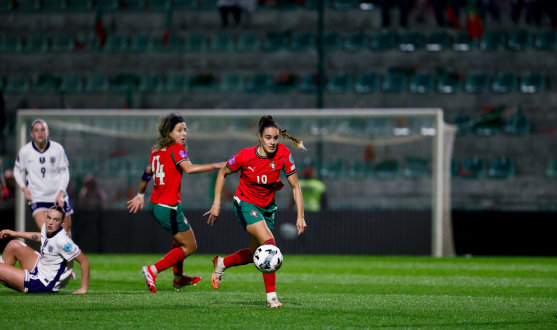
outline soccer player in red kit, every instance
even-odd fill
[[[291,187],[298,212],[296,224],[299,236],[306,230],[302,194],[298,181],[294,161],[289,149],[284,145],[278,142],[279,134],[285,138],[293,140],[293,146],[304,149],[302,141],[292,137],[279,127],[271,116],[263,116],[259,123],[259,145],[241,150],[238,154],[234,155],[219,172],[215,186],[214,204],[205,215],[209,214],[208,224],[216,224],[220,211],[221,194],[226,176],[241,170],[240,182],[234,197],[234,207],[236,218],[251,236],[250,247],[238,251],[224,258],[217,256],[213,259],[214,271],[212,277],[212,284],[215,289],[219,287],[226,268],[253,263],[253,254],[258,247],[265,244],[275,245],[273,234],[276,205],[274,199],[274,194],[284,186],[279,176],[280,170],[284,172]],[[276,292],[276,273],[262,273],[267,294],[268,308],[279,308],[283,306],[278,300]]]
[[[149,208],[150,213],[173,239],[171,251],[153,265],[143,267],[142,271],[148,287],[151,292],[156,293],[155,281],[158,273],[173,266],[174,278],[173,287],[179,289],[187,285],[193,285],[200,281],[201,277],[188,277],[183,274],[183,262],[186,257],[194,253],[197,248],[195,237],[188,221],[182,212],[181,197],[181,179],[184,171],[189,174],[194,173],[200,173],[224,167],[225,162],[202,165],[194,165],[189,160],[185,141],[187,133],[187,127],[183,118],[175,113],[160,118],[157,127],[160,135],[156,143],[153,147],[148,165],[140,183],[139,192],[132,200],[128,201],[128,209],[135,214],[144,204],[144,193],[150,180],[154,178],[154,185]]]

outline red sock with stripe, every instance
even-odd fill
[[[226,268],[236,266],[243,265],[251,263],[253,263],[253,257],[250,252],[249,248],[245,248],[238,251],[224,258],[223,263]]]
[[[271,274],[263,273],[263,277],[266,291],[266,293],[276,292],[276,272],[274,273],[269,273]],[[264,242],[263,245],[272,245],[276,246],[275,241],[274,239],[271,239]]]
[[[180,261],[174,265],[173,266],[173,272],[174,276],[182,276],[183,274],[183,266],[184,260],[182,260]],[[179,248],[181,249],[178,245],[177,247],[174,243],[171,246],[171,251],[175,249]]]
[[[154,268],[156,268],[157,275],[158,273],[163,271],[183,260],[187,257],[186,256],[184,252],[181,248],[177,249],[173,249],[160,260],[156,263],[154,264]]]

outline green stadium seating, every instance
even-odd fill
[[[103,50],[107,52],[116,52],[127,51],[128,49],[128,42],[127,38],[121,35],[113,34],[112,35],[108,35]]]
[[[389,179],[393,179],[397,178],[400,174],[400,164],[398,160],[392,159],[385,159],[376,165],[374,171],[375,177],[382,180]]]
[[[376,119],[371,119],[367,121],[366,126],[366,133],[368,138],[372,139],[378,137],[383,137],[386,135],[391,136],[394,128],[394,124],[392,120],[385,118],[374,118]]]
[[[312,49],[315,47],[315,37],[310,33],[298,32],[293,35],[291,43],[290,42],[289,49],[292,51],[304,51]]]
[[[189,80],[187,76],[183,74],[173,73],[168,76],[166,85],[165,86],[164,91],[166,92],[170,92],[179,93],[187,91],[189,86]]]
[[[522,77],[519,88],[520,92],[525,93],[538,93],[544,91],[546,86],[546,79],[544,75],[540,73],[527,73]]]
[[[42,2],[41,11],[46,12],[54,12],[61,11],[65,10],[67,6],[66,1],[67,0],[43,0]]]
[[[217,4],[218,0],[198,0],[198,5],[197,9],[202,10],[218,11],[217,10]]]
[[[91,75],[87,77],[86,83],[84,91],[88,93],[103,93],[108,91],[109,89],[109,80],[107,76],[103,75],[99,75],[95,74],[96,75]]]
[[[96,6],[101,8],[103,12],[106,12],[115,11],[119,9],[119,0],[96,0]]]
[[[356,82],[354,86],[356,93],[368,93],[378,91],[380,87],[380,78],[378,74],[370,72],[364,72],[359,75]]]
[[[474,157],[468,158],[464,161],[463,168],[460,176],[464,178],[477,179],[485,177],[487,173],[487,166],[485,160],[482,158],[476,156]]]
[[[557,47],[557,31],[553,30],[546,30],[541,32],[536,36],[535,43],[534,43],[536,50],[552,51],[556,49]]]
[[[370,44],[370,49],[374,51],[381,51],[388,50],[394,48],[397,44],[397,34],[393,31],[387,30],[383,30],[378,32],[373,35]]]
[[[300,92],[307,93],[315,93],[317,92],[318,84],[318,75],[316,74],[308,74],[304,75],[301,82],[299,86],[300,90]]]
[[[146,0],[119,0],[120,2],[120,9],[129,10],[141,10],[145,8],[146,4]]]
[[[323,1],[323,0],[306,0],[305,5],[307,9],[314,10],[318,9],[318,1]],[[335,1],[333,0],[324,0],[324,3],[323,5],[325,10],[326,9],[329,8],[331,4],[331,1]]]
[[[341,45],[342,41],[341,35],[336,32],[324,32],[323,35],[323,49],[326,51],[331,51],[339,49]]]
[[[146,75],[141,77],[140,83],[138,89],[139,92],[146,93],[154,93],[159,92],[163,90],[163,80],[161,76],[157,75]]]
[[[173,8],[180,10],[192,10],[197,9],[198,5],[198,0],[174,0],[174,4]]]
[[[469,51],[473,49],[476,42],[470,39],[470,38],[467,32],[461,32],[459,33],[458,33],[456,38],[453,44],[453,50],[459,52],[464,52]]]
[[[349,10],[358,8],[360,4],[360,0],[332,0],[330,6],[332,9],[339,10]]]
[[[326,87],[328,92],[333,93],[344,93],[352,90],[352,79],[351,75],[350,75],[345,72],[339,72],[332,75],[330,80]]]
[[[253,33],[247,32],[248,33],[243,33],[239,36],[238,41],[236,45],[236,50],[239,51],[255,51],[260,49],[261,45],[261,41],[259,37]]]
[[[82,77],[75,75],[65,75],[61,77],[61,82],[59,87],[59,91],[67,94],[72,93],[79,93],[83,91],[83,81]]]
[[[52,44],[50,50],[50,51],[55,52],[69,52],[74,50],[75,45],[75,41],[73,37],[69,35],[58,35],[53,38]]]
[[[172,6],[172,0],[150,0],[147,9],[153,11],[169,11]]]
[[[127,161],[130,166],[129,171],[129,175],[136,177],[141,177],[146,169],[149,162],[148,158],[141,157],[137,158],[131,158],[131,157],[127,159]]]
[[[320,169],[320,174],[322,178],[327,179],[333,180],[338,179],[344,176],[346,171],[346,166],[344,160],[340,158],[333,158],[331,159],[326,159]]]
[[[404,31],[400,36],[398,47],[400,51],[406,52],[410,52],[414,51],[423,47],[424,43],[424,37],[421,33],[413,31]]]
[[[246,91],[249,93],[263,93],[267,91],[271,86],[271,79],[267,74],[261,73],[257,73],[250,77],[250,78],[246,87]]]
[[[44,74],[40,74],[32,88],[32,91],[38,93],[49,93],[57,91],[61,81],[59,77],[54,76],[53,74],[46,73]]]
[[[18,74],[13,74],[9,76],[8,76],[6,84],[4,88],[4,92],[7,93],[24,93],[28,91],[30,86],[28,77],[24,75]]]
[[[83,176],[89,174],[97,175],[100,171],[99,169],[99,165],[96,157],[83,157],[77,159],[74,166],[72,166],[72,174]]]
[[[437,90],[439,93],[450,94],[457,92],[461,87],[462,86],[462,82],[456,74],[447,73],[443,73],[440,77],[437,84]]]
[[[13,8],[13,10],[18,11],[37,11],[41,8],[41,4],[40,0],[17,0],[17,6]]]
[[[546,176],[550,178],[557,178],[557,158],[556,158],[549,161],[547,168],[545,172]]]
[[[67,0],[66,5],[66,10],[71,11],[89,11],[93,9],[94,8],[93,1],[94,0]]]
[[[464,90],[469,93],[481,93],[489,90],[490,84],[490,79],[486,74],[482,73],[470,73],[466,78],[464,86]]]
[[[296,90],[298,86],[298,78],[293,72],[287,71],[286,72],[282,72],[275,77],[272,84],[272,88],[273,92],[278,93],[286,93],[291,92]]]
[[[368,47],[368,37],[365,33],[361,31],[351,32],[347,34],[345,40],[343,44],[343,49],[348,52],[358,52]]]
[[[277,51],[283,49],[287,46],[288,40],[288,32],[267,32],[265,40],[262,45],[262,51],[272,52]]]
[[[411,179],[420,179],[425,178],[430,176],[429,162],[427,159],[416,157],[406,157],[406,165],[403,171],[404,177]]]
[[[366,162],[359,160],[355,160],[352,164],[348,171],[348,177],[352,179],[359,180],[366,178],[372,177],[374,174],[374,166],[373,162],[370,161]]]
[[[417,72],[412,77],[410,81],[409,87],[409,91],[413,93],[417,93],[421,94],[433,91],[435,87],[435,79],[432,74],[427,73],[423,73]]]
[[[244,80],[243,76],[242,76],[238,74],[226,74],[222,77],[219,89],[226,92],[233,91],[239,92],[244,90],[245,86]]]
[[[471,133],[472,133],[474,126],[472,119],[469,115],[458,115],[453,118],[452,123],[454,125],[457,127],[456,135],[463,136],[467,135]]]
[[[154,44],[153,49],[158,52],[172,52],[180,50],[182,47],[182,40],[175,34],[170,34],[169,38],[168,39],[168,44],[165,44],[165,42],[163,38],[158,38],[154,40]]]
[[[451,177],[456,177],[460,176],[460,166],[459,162],[454,159],[451,159]]]
[[[31,53],[35,53],[46,52],[48,48],[48,40],[44,37],[40,35],[31,35],[26,38],[26,40],[23,49],[24,52]]]
[[[453,41],[451,36],[447,33],[443,31],[437,31],[439,32],[434,32],[428,36],[425,45],[425,49],[428,51],[435,52],[442,51],[448,49],[453,45]]]
[[[202,34],[192,34],[187,37],[186,42],[185,40],[184,50],[188,52],[197,52],[204,51],[206,50],[208,46],[206,37]]]
[[[141,80],[139,76],[132,74],[123,73],[125,74],[118,74],[113,80],[110,89],[111,93],[126,93],[130,90],[134,92]]]
[[[121,157],[119,158],[113,158],[105,160],[103,166],[103,172],[102,170],[103,175],[110,177],[123,177],[127,176],[128,169],[129,165],[127,159]]]
[[[195,91],[214,91],[216,88],[216,78],[213,74],[203,73],[202,74],[198,74],[191,77],[189,87],[190,85],[190,90]]]
[[[505,125],[504,130],[505,133],[511,135],[524,135],[530,133],[530,120],[521,112],[519,112],[509,117]]]
[[[11,53],[20,52],[22,49],[22,38],[18,36],[9,35],[5,35],[0,38],[0,53]]]
[[[507,93],[511,92],[516,91],[517,87],[517,78],[515,74],[510,72],[499,72],[494,79],[492,85],[492,91],[495,93]]]
[[[209,48],[212,51],[216,51],[223,52],[230,51],[234,49],[234,41],[232,37],[228,34],[226,33],[219,33],[212,36]]]
[[[488,119],[483,119],[474,125],[474,131],[477,135],[484,136],[492,136],[498,134],[501,130],[501,119],[499,118],[486,118]]]
[[[385,79],[382,84],[382,88],[383,92],[390,93],[399,93],[407,90],[408,80],[407,75],[401,72],[395,71],[389,71]]]
[[[515,173],[515,168],[514,163],[511,159],[504,157],[500,157],[495,159],[489,169],[488,173],[488,177],[492,179],[507,179],[513,177]]]
[[[528,49],[532,44],[533,38],[528,30],[515,30],[510,34],[507,46],[510,50],[521,51]]]
[[[134,35],[131,40],[131,44],[130,45],[129,50],[133,52],[148,52],[153,50],[154,49],[154,45],[153,38],[149,35]]]
[[[505,44],[506,40],[506,36],[504,32],[500,31],[488,31],[482,36],[479,47],[481,51],[494,51],[498,50],[501,46]]]

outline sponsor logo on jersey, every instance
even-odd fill
[[[255,168],[256,167],[253,168],[250,166],[246,167],[251,170],[252,170],[253,173]]]
[[[187,158],[187,154],[185,150],[181,150],[180,149],[179,154],[182,158]]]
[[[289,160],[291,164],[294,164],[294,162],[292,154],[289,155]]]
[[[253,210],[250,212],[250,215],[254,216],[252,217],[257,217],[258,214],[257,211]]]
[[[228,162],[231,166],[232,165],[235,163],[235,156],[232,156]]]
[[[274,161],[271,161],[269,165],[272,169],[273,170],[275,170],[276,165]]]
[[[52,165],[54,165],[56,161],[56,158],[54,157],[50,157],[50,161]]]
[[[73,246],[72,245],[70,242],[66,242],[68,243],[64,244],[63,249],[64,251],[69,252],[71,251]]]
[[[49,253],[52,253],[53,251],[53,246],[49,245],[48,248],[47,247]]]
[[[41,164],[44,164],[45,162],[45,157],[40,157],[39,160]]]

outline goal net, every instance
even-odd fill
[[[276,193],[277,213],[275,236],[287,251],[295,253],[374,254],[405,254],[443,256],[454,256],[450,212],[450,167],[454,134],[454,129],[443,122],[443,112],[439,109],[351,109],[317,110],[300,109],[282,110],[256,110],[140,110],[136,111],[84,110],[19,110],[17,115],[18,149],[29,141],[30,122],[38,118],[46,120],[50,131],[50,139],[63,144],[70,163],[71,180],[68,192],[74,211],[73,234],[77,244],[94,252],[156,252],[167,249],[168,237],[157,226],[146,211],[152,188],[152,182],[145,193],[146,207],[137,215],[130,215],[126,209],[126,202],[135,195],[157,134],[156,125],[158,117],[174,112],[184,116],[188,129],[187,143],[190,160],[195,164],[225,161],[242,149],[257,145],[258,121],[262,115],[272,115],[280,127],[287,129],[289,134],[304,141],[307,151],[295,149],[288,140],[280,139],[292,151],[299,180],[312,174],[325,185],[325,191],[320,200],[320,210],[312,212],[306,210],[307,234],[299,237],[291,234],[296,219],[291,190],[283,174],[284,189]],[[234,247],[246,245],[248,240],[233,216],[231,201],[239,180],[239,174],[228,175],[222,200],[223,213],[215,229],[209,229],[203,214],[212,206],[216,171],[183,176],[182,183],[182,201],[184,212],[192,224],[199,246],[198,252],[211,253]],[[17,197],[16,226],[19,231],[34,225],[23,197],[20,192]],[[160,236],[165,243],[150,242]]]

